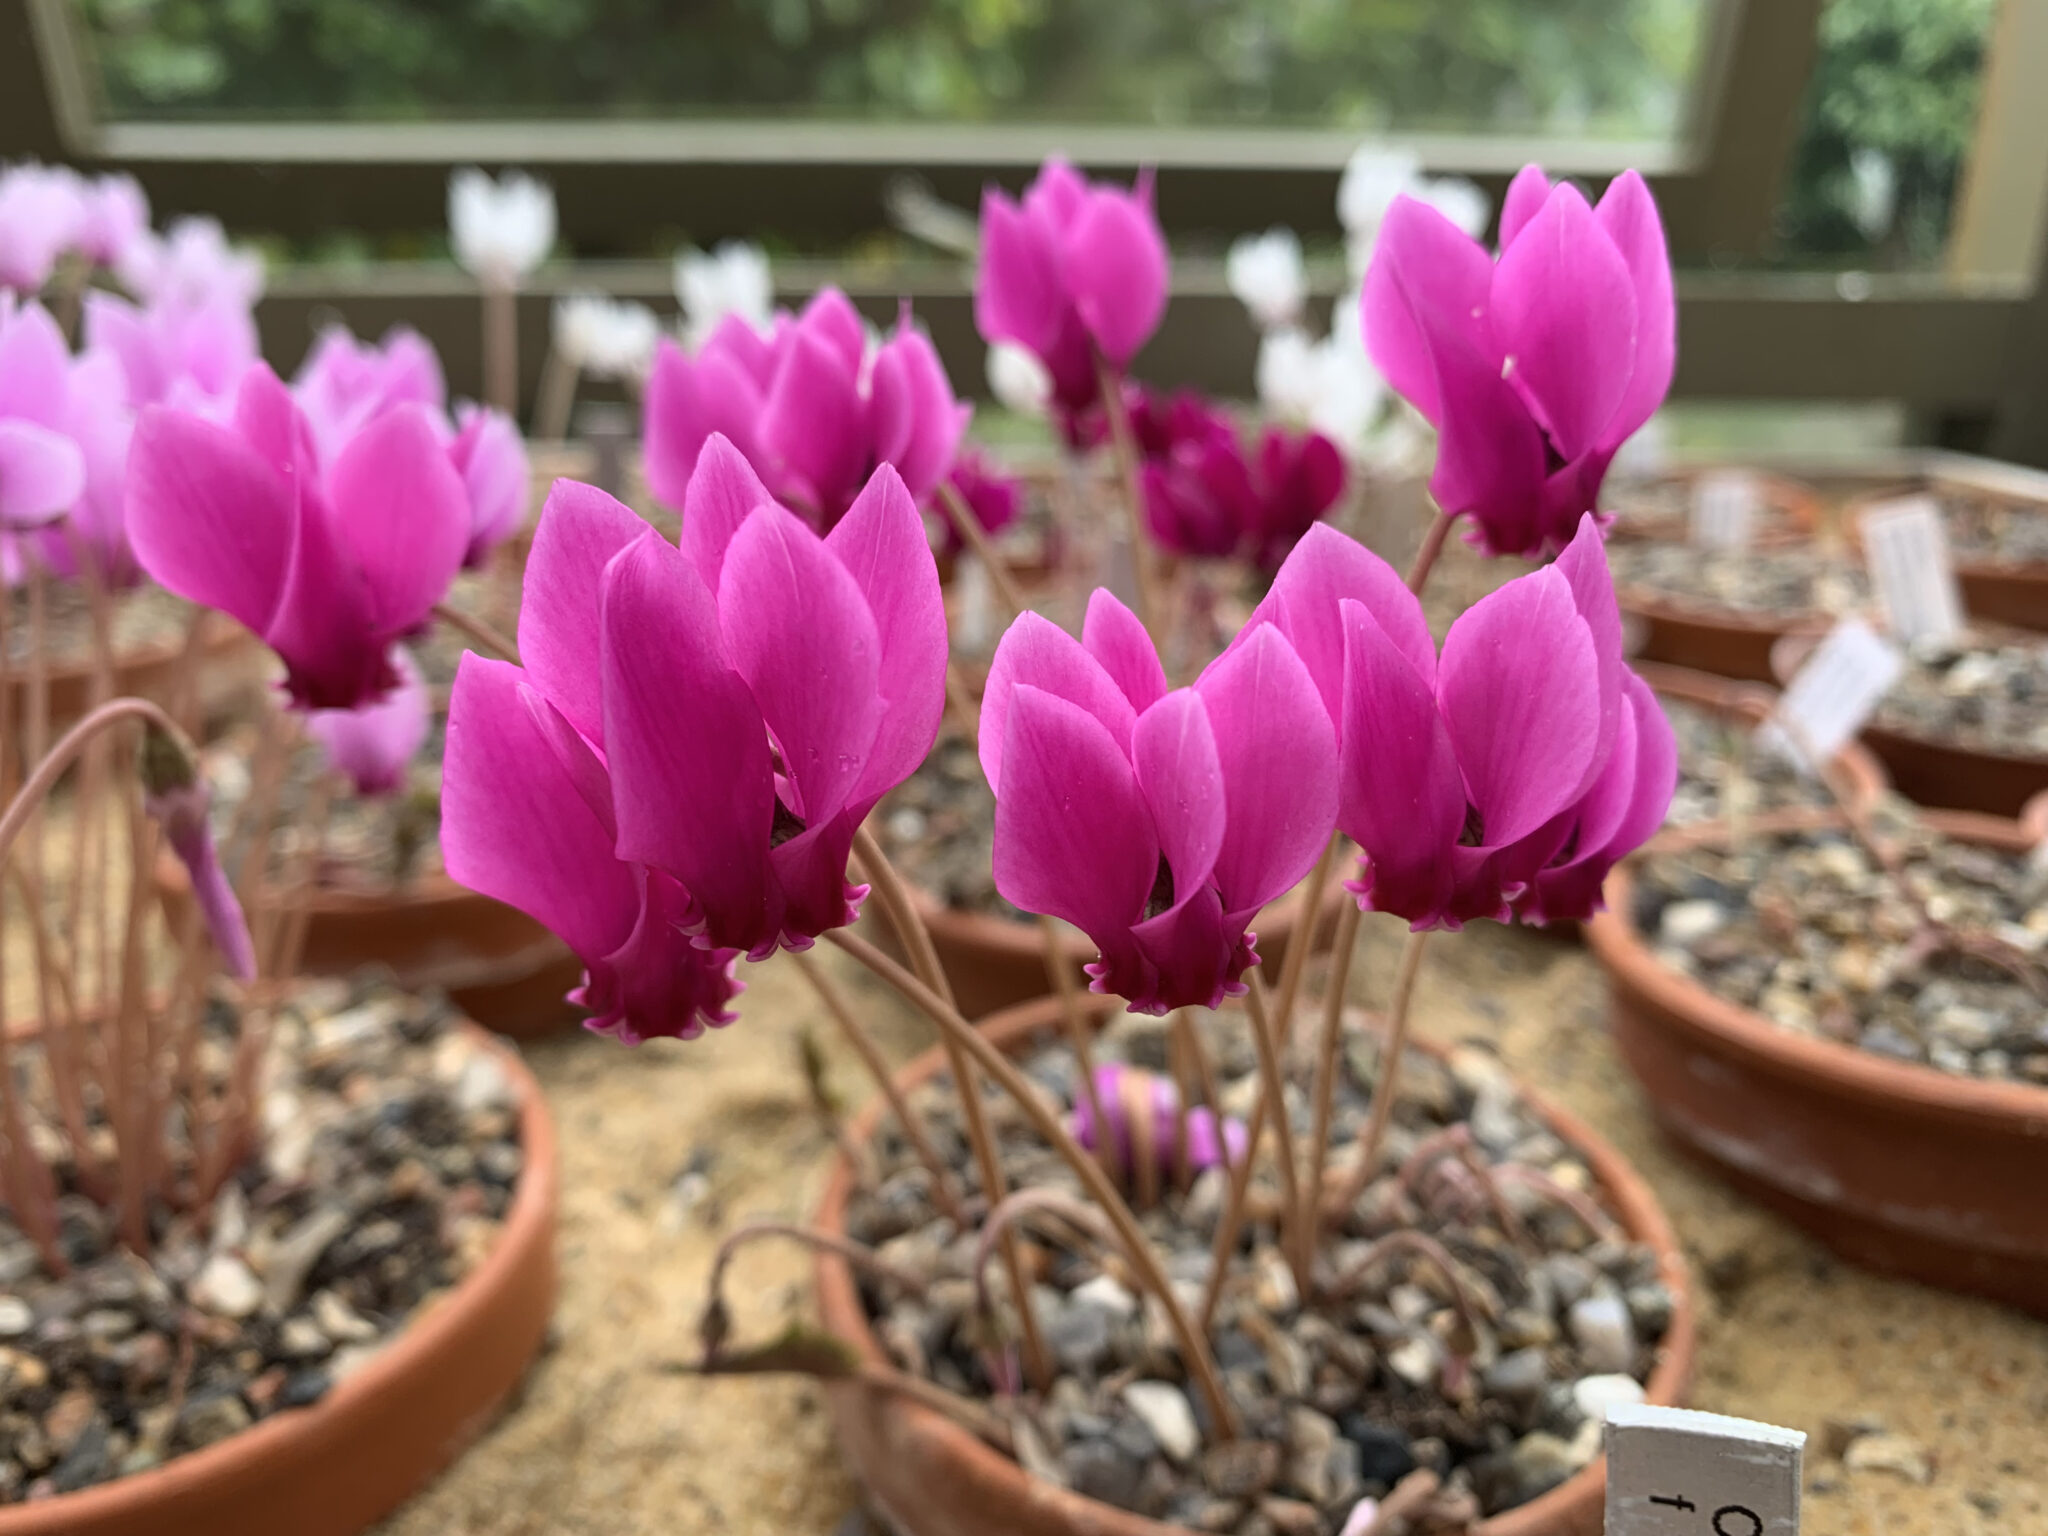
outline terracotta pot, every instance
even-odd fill
[[[464,1014],[498,1033],[524,1039],[558,1031],[581,1016],[564,998],[582,975],[582,965],[559,939],[522,912],[462,887],[444,872],[432,871],[393,891],[322,889],[315,895],[300,967],[305,974],[344,975],[366,966],[383,966],[408,990],[441,989]],[[157,886],[175,913],[188,898],[189,884],[182,865],[168,856],[158,861]]]
[[[1622,612],[1637,619],[1641,636],[1632,658],[1743,681],[1773,683],[1772,648],[1787,635],[1819,637],[1830,627],[1828,620],[1812,615],[1755,615],[1673,600],[1640,588],[1618,587],[1617,593]]]
[[[1046,965],[1043,929],[1037,922],[948,908],[923,889],[911,887],[912,902],[927,927],[962,1014],[973,1019],[1049,995],[1053,987]],[[1254,923],[1262,972],[1270,983],[1277,982],[1282,963],[1300,925],[1302,896],[1295,891],[1268,906]],[[1317,921],[1312,953],[1320,952],[1330,944],[1340,903],[1349,897],[1333,882]],[[1097,957],[1096,947],[1079,933],[1068,931],[1063,949],[1069,964],[1085,987],[1080,968]],[[883,946],[901,957],[892,929],[881,929]]]
[[[1966,612],[1974,617],[2038,631],[2048,631],[2048,561],[2004,564],[1985,561],[1957,561],[1956,570]]]
[[[180,633],[132,648],[116,656],[112,670],[110,696],[139,696],[163,704],[179,669],[186,638]],[[211,612],[204,621],[198,660],[198,683],[203,703],[209,682],[219,682],[221,672],[240,660],[254,661],[260,650],[254,637],[244,627],[224,615]],[[80,657],[52,666],[49,672],[48,712],[52,728],[60,730],[85,715],[93,695],[93,666],[89,657]],[[12,670],[7,683],[6,704],[11,730],[21,731],[28,716],[30,687],[23,667]]]
[[[874,1502],[905,1536],[1168,1536],[1175,1529],[1040,1481],[952,1421],[893,1393],[838,1382],[826,1391],[843,1456]],[[1630,1236],[1653,1246],[1675,1301],[1673,1317],[1646,1390],[1651,1403],[1677,1404],[1689,1389],[1695,1346],[1693,1305],[1676,1239],[1652,1192],[1612,1148],[1575,1116],[1524,1090],[1533,1109],[1584,1157]],[[1475,1527],[1475,1536],[1598,1536],[1603,1520],[1604,1464],[1598,1460],[1553,1491]],[[850,1271],[837,1256],[820,1255],[816,1271],[823,1325],[878,1363],[887,1360],[869,1325]],[[1058,1001],[1045,1000],[991,1017],[981,1026],[995,1044],[1014,1054],[1039,1038],[1055,1039],[1062,1017]],[[855,1175],[843,1157],[836,1162],[815,1219],[826,1230],[841,1231]],[[934,1049],[908,1065],[898,1077],[909,1088],[943,1071],[944,1053]],[[878,1098],[852,1124],[856,1142],[871,1136],[885,1109]],[[1118,1004],[1116,999],[1090,998],[1088,1006],[1099,1017]]]
[[[513,1050],[497,1046],[519,1091],[525,1165],[497,1241],[480,1266],[456,1288],[417,1314],[389,1345],[310,1408],[280,1412],[230,1439],[119,1480],[43,1501],[0,1509],[0,1536],[337,1536],[355,1536],[386,1516],[451,1463],[486,1428],[542,1344],[556,1295],[555,1227],[558,1193],[555,1136],[542,1093]]]
[[[1608,880],[1608,911],[1588,925],[1589,942],[1608,976],[1616,1042],[1667,1132],[1749,1195],[1798,1224],[1852,1261],[1938,1286],[1987,1296],[2048,1315],[2048,1115],[2048,1089],[1970,1079],[1884,1058],[1845,1044],[1795,1035],[1657,961],[1635,924],[1630,873],[1625,865]],[[1925,819],[1949,835],[2003,850],[2024,849],[2029,839],[2014,822],[1936,812]],[[1772,818],[1776,831],[1841,823],[1823,811]],[[1687,828],[1685,847],[1726,836],[1724,827]]]

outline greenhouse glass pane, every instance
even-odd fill
[[[1683,124],[1712,0],[694,0],[74,0],[113,115],[123,119],[417,120],[520,117],[699,117],[1104,125],[1221,126],[1564,134],[1642,140],[1673,136]]]

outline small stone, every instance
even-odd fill
[[[1201,1470],[1204,1483],[1211,1493],[1225,1499],[1243,1499],[1253,1497],[1269,1489],[1278,1478],[1284,1459],[1282,1447],[1269,1441],[1243,1439],[1210,1447],[1201,1456]]]
[[[1184,1392],[1168,1383],[1140,1380],[1124,1386],[1122,1396],[1125,1403],[1150,1432],[1164,1454],[1176,1464],[1185,1465],[1194,1459],[1200,1448],[1200,1433],[1190,1404]]]
[[[97,1309],[87,1313],[81,1321],[81,1329],[87,1339],[102,1343],[116,1343],[135,1333],[138,1325],[134,1315],[124,1310],[112,1309]]]
[[[114,1448],[106,1422],[96,1414],[78,1436],[68,1452],[49,1475],[49,1480],[57,1494],[71,1493],[105,1481],[114,1469]]]
[[[1526,1404],[1539,1397],[1550,1381],[1546,1352],[1541,1348],[1525,1347],[1503,1355],[1484,1372],[1483,1381],[1488,1394],[1517,1404]]]
[[[326,1370],[314,1369],[300,1371],[288,1377],[277,1399],[279,1409],[306,1407],[320,1401],[331,1387],[332,1379]]]
[[[1314,1504],[1276,1497],[1267,1497],[1260,1501],[1259,1510],[1279,1536],[1313,1536],[1320,1530],[1320,1515]]]
[[[1425,1386],[1434,1379],[1438,1366],[1438,1344],[1428,1335],[1414,1335],[1385,1353],[1387,1367],[1398,1377],[1412,1386]]]
[[[9,1294],[0,1294],[0,1338],[14,1338],[27,1334],[35,1324],[34,1312],[27,1302],[17,1296]]]
[[[364,1318],[336,1293],[330,1290],[322,1290],[313,1296],[310,1306],[312,1320],[330,1340],[337,1342],[365,1342],[377,1337],[379,1331],[375,1324]]]
[[[1311,1408],[1297,1405],[1288,1410],[1286,1423],[1288,1454],[1284,1477],[1285,1487],[1316,1506],[1328,1502],[1335,1494],[1331,1479],[1332,1454],[1339,1438],[1338,1426],[1329,1419]]]
[[[1397,1429],[1376,1423],[1362,1415],[1354,1415],[1344,1421],[1343,1433],[1360,1451],[1359,1474],[1363,1483],[1389,1488],[1417,1466],[1408,1438]]]
[[[9,1399],[40,1390],[48,1383],[49,1375],[48,1368],[35,1356],[24,1351],[0,1347],[0,1393]]]
[[[117,1357],[123,1367],[130,1390],[138,1392],[168,1379],[174,1361],[175,1351],[172,1342],[161,1333],[151,1331],[138,1334],[123,1342]]]
[[[62,1456],[71,1450],[98,1412],[94,1395],[88,1388],[71,1388],[60,1396],[43,1417],[42,1428],[58,1455]]]
[[[347,1211],[332,1206],[310,1212],[277,1240],[268,1257],[262,1282],[264,1302],[273,1316],[288,1313],[297,1305],[307,1276],[330,1244],[348,1230],[351,1219]]]
[[[1509,1458],[1509,1467],[1514,1481],[1515,1495],[1513,1503],[1526,1502],[1564,1482],[1584,1465],[1571,1444],[1548,1432],[1538,1431],[1525,1436],[1515,1444]]]
[[[1858,1437],[1849,1444],[1842,1458],[1845,1466],[1854,1471],[1875,1471],[1893,1474],[1921,1486],[1930,1485],[1934,1476],[1934,1466],[1928,1453],[1914,1441],[1897,1433],[1876,1433]]]
[[[1720,930],[1727,921],[1727,911],[1718,903],[1706,898],[1674,902],[1665,908],[1659,921],[1659,937],[1663,942],[1681,947],[1688,947]]]
[[[1040,1306],[1039,1313],[1045,1340],[1062,1369],[1080,1375],[1093,1376],[1109,1354],[1112,1342],[1114,1320],[1110,1314],[1100,1308],[1067,1302],[1053,1307]]]
[[[1627,1373],[1633,1365],[1635,1349],[1634,1330],[1626,1303],[1618,1294],[1603,1292],[1582,1299],[1572,1305],[1568,1316],[1570,1331],[1585,1364],[1593,1374]]]
[[[217,1316],[239,1319],[251,1316],[262,1306],[264,1298],[263,1286],[247,1265],[231,1254],[219,1253],[209,1258],[189,1289],[189,1297],[193,1305]]]
[[[1064,1449],[1061,1459],[1068,1486],[1081,1495],[1122,1508],[1133,1508],[1143,1474],[1143,1465],[1106,1440],[1082,1440],[1069,1445]]]
[[[1260,1309],[1273,1318],[1283,1318],[1298,1310],[1300,1303],[1300,1294],[1292,1270],[1277,1249],[1265,1248],[1254,1255],[1254,1298]]]
[[[278,1337],[278,1354],[289,1359],[306,1359],[324,1356],[331,1348],[331,1340],[311,1319],[303,1316],[295,1316],[286,1320],[280,1327]]]
[[[1645,1394],[1642,1385],[1632,1377],[1624,1374],[1606,1374],[1584,1377],[1574,1383],[1572,1389],[1573,1401],[1588,1420],[1596,1424],[1603,1422],[1611,1408],[1618,1406],[1632,1406],[1644,1402]]]
[[[218,1391],[198,1395],[189,1400],[178,1415],[173,1432],[173,1440],[183,1450],[194,1450],[224,1440],[248,1427],[252,1417],[239,1396],[232,1392]]]
[[[1128,1289],[1109,1275],[1099,1275],[1072,1290],[1068,1298],[1072,1305],[1097,1309],[1116,1319],[1125,1320],[1136,1317],[1139,1309],[1137,1297]]]

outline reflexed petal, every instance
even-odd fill
[[[785,489],[810,501],[813,513],[824,516],[837,512],[841,497],[851,492],[866,468],[865,414],[854,371],[828,342],[799,329],[784,352],[762,408],[759,424],[760,441],[792,483]]]
[[[1552,568],[1511,581],[1459,617],[1448,633],[1439,666],[1438,696],[1470,797],[1483,817],[1483,846],[1496,849],[1527,836],[1576,799],[1595,749],[1601,714],[1596,660],[1589,630],[1578,615],[1567,578]]]
[[[603,602],[603,667],[604,735],[616,809],[619,856],[668,870],[688,888],[704,912],[707,933],[715,943],[752,951],[774,940],[765,862],[772,829],[774,796],[767,739],[757,707],[723,656],[714,603],[688,559],[649,529],[607,570]]]
[[[85,491],[86,465],[77,443],[57,431],[24,419],[0,419],[0,527],[19,529],[46,523],[69,510]]]
[[[1675,300],[1670,257],[1655,202],[1639,173],[1630,169],[1610,183],[1594,214],[1622,256],[1634,290],[1637,322],[1634,363],[1625,395],[1599,437],[1602,446],[1614,447],[1648,420],[1668,393],[1675,366]]]
[[[904,322],[876,354],[871,383],[871,427],[874,457],[895,467],[915,498],[927,497],[949,472],[972,409],[956,401],[937,353],[927,337]]]
[[[982,204],[980,262],[975,285],[976,327],[987,340],[1012,342],[1048,360],[1058,339],[1067,302],[1055,253],[1040,229],[1032,225],[1014,202],[993,187],[984,193]]]
[[[601,667],[601,595],[604,570],[615,556],[649,532],[648,525],[621,502],[593,486],[565,479],[555,482],[542,509],[526,565],[517,636],[518,649],[533,684],[557,706],[582,735],[594,743],[603,743]]]
[[[337,540],[347,559],[361,573],[372,622],[381,634],[400,634],[420,625],[445,595],[469,548],[470,506],[467,491],[423,406],[407,405],[388,412],[359,432],[337,458],[328,480]]]
[[[836,287],[828,286],[819,290],[804,307],[798,318],[798,326],[803,332],[835,353],[846,371],[857,374],[861,366],[866,346],[866,327],[857,309],[843,291]]]
[[[1288,890],[1308,873],[1332,835],[1337,811],[1338,763],[1336,731],[1305,665],[1274,626],[1260,625],[1247,642],[1212,663],[1195,684],[1214,730],[1228,808],[1226,835],[1215,866],[1225,914],[1249,913]]]
[[[39,303],[29,302],[8,315],[0,311],[0,418],[22,419],[55,429],[61,426],[71,357],[62,332],[52,317]]]
[[[1133,709],[1141,712],[1156,703],[1168,690],[1165,673],[1152,640],[1139,619],[1106,588],[1097,588],[1090,596],[1083,625],[1082,642],[1084,649],[1098,662],[1127,697]]]
[[[532,709],[549,707],[526,688],[519,668],[471,654],[462,657],[451,699],[444,761],[441,842],[448,873],[462,884],[526,912],[561,937],[586,963],[612,952],[625,940],[637,920],[639,900],[632,872],[613,853],[611,841],[558,760]]]
[[[1128,752],[1136,712],[1124,690],[1083,646],[1055,624],[1034,612],[1025,612],[1013,622],[998,645],[984,689],[980,717],[979,756],[991,790],[1001,795],[1002,749],[1013,687],[1024,683],[1074,703],[1102,723],[1122,752]]]
[[[220,609],[259,634],[268,629],[283,587],[294,535],[295,506],[291,488],[234,434],[209,422],[153,406],[142,413],[130,445],[125,517],[138,561],[165,588],[200,605]]]
[[[1521,396],[1501,376],[1499,367],[1453,337],[1436,354],[1438,384],[1444,404],[1444,417],[1430,489],[1439,506],[1449,511],[1473,513],[1488,548],[1497,553],[1535,553],[1551,534],[1550,520],[1544,516],[1546,452],[1543,437]]]
[[[1226,796],[1216,738],[1200,697],[1185,688],[1161,698],[1139,716],[1133,732],[1131,753],[1134,768],[1173,879],[1176,907],[1184,903],[1210,880],[1226,836]]]
[[[1589,629],[1596,664],[1601,713],[1600,728],[1582,792],[1591,787],[1591,779],[1606,762],[1614,745],[1618,720],[1625,710],[1621,683],[1625,675],[1621,618],[1602,539],[1595,517],[1588,513],[1581,517],[1575,536],[1553,564],[1569,584],[1578,613]]]
[[[1073,304],[1094,343],[1114,368],[1125,368],[1160,323],[1168,298],[1168,257],[1164,238],[1148,207],[1135,196],[1114,189],[1093,188],[1068,233],[1061,255],[1061,272]]]
[[[1525,166],[1510,182],[1502,207],[1499,231],[1499,248],[1505,250],[1541,209],[1551,194],[1552,182],[1539,165],[1531,164]]]
[[[1075,221],[1084,209],[1089,187],[1086,177],[1061,155],[1047,156],[1024,195],[1022,205],[1026,215],[1047,230],[1061,230]]]
[[[1105,948],[1140,918],[1154,881],[1160,853],[1134,772],[1123,750],[1102,722],[1075,704],[1026,683],[1016,688],[1007,716],[1002,746],[1004,788],[997,801],[992,859],[994,882],[1006,900],[1023,910],[1060,917],[1079,926]]]
[[[1435,679],[1436,647],[1419,600],[1382,558],[1328,524],[1317,524],[1309,529],[1283,563],[1271,587],[1232,646],[1243,643],[1262,620],[1277,626],[1306,666],[1333,722],[1342,718],[1346,640],[1339,604],[1347,598],[1362,603],[1411,667],[1426,681]]]
[[[1494,336],[1508,360],[1509,378],[1549,434],[1561,458],[1571,460],[1596,447],[1631,384],[1637,333],[1637,306],[1633,280],[1621,253],[1574,186],[1559,186],[1502,255],[1492,286]]]
[[[855,802],[876,798],[909,776],[929,752],[944,712],[948,644],[943,595],[924,525],[905,485],[886,463],[878,468],[823,545],[843,566],[861,592],[874,620],[880,643],[878,677],[884,709],[870,756],[852,797]]]
[[[1449,855],[1460,834],[1467,802],[1452,742],[1439,713],[1428,675],[1419,672],[1364,604],[1346,600],[1341,614],[1346,650],[1342,724],[1343,754],[1338,825],[1364,850],[1365,870],[1359,886],[1372,909],[1397,913],[1413,923],[1433,922],[1450,896],[1452,872]]]
[[[650,489],[661,504],[675,511],[685,506],[688,487],[702,448],[713,433],[723,434],[751,458],[758,450],[757,428],[764,387],[732,353],[708,346],[696,360],[689,359],[672,340],[661,340],[649,378],[644,413],[644,467]]]
[[[1368,354],[1387,382],[1433,424],[1443,427],[1449,407],[1442,399],[1434,353],[1457,337],[1476,355],[1498,360],[1499,352],[1491,341],[1486,319],[1494,270],[1485,250],[1435,209],[1405,195],[1396,198],[1383,224],[1363,286],[1361,311]]]
[[[775,501],[746,457],[722,434],[713,433],[704,443],[684,497],[678,504],[683,510],[680,544],[709,590],[716,592],[727,546],[753,510]]]
[[[777,746],[794,798],[788,809],[808,825],[836,816],[860,780],[882,720],[879,630],[859,585],[807,526],[785,508],[770,505],[754,512],[728,547],[716,603],[730,667],[744,679]]]
[[[466,566],[478,566],[498,544],[515,533],[525,519],[531,476],[525,445],[514,422],[501,411],[470,405],[459,410],[460,430],[449,451],[470,499],[470,537],[464,556]]]

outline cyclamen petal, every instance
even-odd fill
[[[387,795],[403,787],[407,767],[424,743],[431,725],[432,705],[427,686],[410,654],[400,647],[391,662],[400,682],[383,699],[353,710],[312,711],[305,720],[307,734],[322,747],[330,764],[348,778],[360,796]]]

